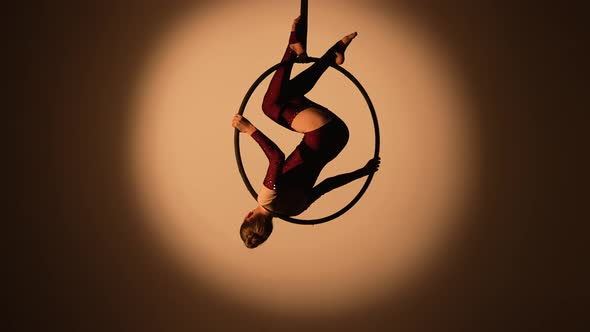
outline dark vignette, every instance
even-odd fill
[[[581,98],[587,72],[581,47],[585,29],[581,10],[574,2],[565,5],[504,1],[400,1],[398,7],[382,2],[383,11],[404,10],[419,19],[442,39],[462,70],[475,103],[481,155],[480,186],[463,218],[472,221],[433,272],[400,295],[369,308],[334,319],[269,315],[240,306],[211,292],[175,270],[143,230],[141,218],[126,181],[123,150],[129,118],[127,102],[139,64],[160,28],[192,4],[187,1],[131,1],[39,2],[26,8],[16,30],[23,35],[24,65],[18,73],[23,79],[25,133],[12,140],[25,151],[22,180],[16,206],[23,217],[23,238],[7,252],[16,262],[13,304],[16,314],[9,317],[8,325],[19,330],[98,331],[272,331],[276,330],[351,331],[511,331],[530,330],[573,331],[585,320],[588,272],[583,260],[583,238],[577,227],[581,221],[576,200],[579,196],[574,159],[583,152],[575,145],[584,102]],[[209,1],[195,4],[206,11]]]

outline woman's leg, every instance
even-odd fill
[[[332,63],[340,65],[344,62],[344,52],[352,40],[356,37],[357,33],[356,32],[344,37],[328,50],[318,61],[289,81],[287,89],[290,96],[302,96],[309,92],[317,82],[321,76]]]
[[[298,40],[297,33],[297,23],[300,21],[298,17],[293,24],[289,39],[289,43],[281,61],[282,65],[276,70],[272,78],[263,100],[262,108],[264,113],[274,121],[280,124],[279,119],[281,104],[284,99],[292,94],[288,92],[289,86],[289,81],[292,70],[293,64],[298,54],[296,53],[303,53],[304,51]],[[297,50],[298,52],[294,51],[293,49]]]

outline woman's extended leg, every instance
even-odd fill
[[[290,96],[302,96],[310,91],[331,63],[342,64],[344,60],[344,52],[352,40],[357,36],[356,32],[344,37],[328,50],[320,59],[311,66],[299,74],[294,78],[290,80],[286,88]]]
[[[288,92],[290,75],[291,75],[293,64],[298,54],[303,54],[304,50],[298,40],[297,34],[299,18],[295,19],[289,39],[289,43],[281,61],[282,65],[275,71],[263,100],[262,108],[264,113],[274,121],[284,126],[279,120],[279,118],[281,107],[281,102],[291,94]]]

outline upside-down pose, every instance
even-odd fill
[[[260,146],[269,160],[269,164],[263,184],[258,194],[258,206],[247,214],[240,229],[241,238],[248,248],[255,248],[267,239],[272,231],[272,212],[284,215],[295,216],[301,213],[322,195],[331,190],[377,171],[380,159],[373,159],[356,171],[329,178],[314,187],[315,182],[324,166],[338,155],[348,142],[349,132],[345,123],[328,109],[304,97],[312,88],[331,63],[341,65],[344,60],[344,51],[357,33],[353,33],[344,37],[326,52],[319,60],[295,77],[290,79],[291,70],[297,58],[306,56],[304,46],[297,37],[302,28],[298,17],[293,23],[288,46],[282,60],[283,65],[279,67],[272,78],[262,104],[262,111],[276,123],[290,130],[303,133],[303,140],[286,159],[279,147],[244,117],[238,114],[233,117],[232,126],[241,132],[249,134]]]

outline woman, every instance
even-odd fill
[[[332,62],[340,66],[344,60],[344,51],[357,34],[356,32],[346,36],[339,41],[322,56],[320,60],[291,80],[290,75],[294,62],[306,57],[304,46],[300,41],[305,39],[300,37],[303,27],[298,16],[293,22],[288,46],[282,60],[283,65],[279,67],[272,78],[262,104],[263,112],[275,122],[290,130],[305,134],[301,142],[293,152],[285,159],[284,153],[267,137],[245,118],[238,114],[233,117],[232,126],[242,133],[249,134],[260,146],[269,160],[269,166],[262,186],[258,194],[258,206],[247,214],[240,229],[241,238],[248,248],[255,248],[266,240],[273,230],[272,213],[295,216],[303,212],[317,199],[326,192],[374,172],[378,169],[379,159],[370,160],[365,166],[353,172],[332,177],[314,187],[315,182],[324,166],[338,155],[347,143],[349,136],[348,128],[343,121],[328,109],[309,100],[304,95],[309,92]]]

